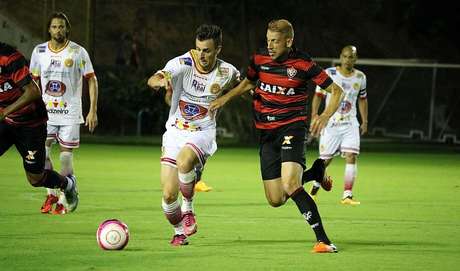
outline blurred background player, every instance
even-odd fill
[[[340,153],[345,157],[344,191],[341,203],[349,205],[358,205],[361,203],[353,198],[352,190],[357,174],[357,158],[360,148],[360,129],[363,136],[368,130],[368,105],[366,87],[366,77],[364,73],[354,68],[357,58],[357,50],[355,46],[348,45],[343,48],[340,55],[340,65],[326,69],[327,74],[339,85],[344,89],[344,96],[339,108],[330,119],[327,126],[322,132],[320,137],[319,148],[320,158],[325,160],[326,166],[330,164],[334,156]],[[312,122],[318,117],[318,112],[322,99],[326,97],[326,107],[329,103],[331,98],[330,94],[326,92],[318,86],[312,101]],[[320,186],[319,182],[314,182],[310,194],[316,197]],[[356,116],[356,101],[359,96],[358,103],[361,120],[361,127]]]
[[[35,47],[32,54],[30,68],[32,75],[36,81],[41,83],[42,94],[48,114],[46,149],[46,168],[53,168],[50,156],[52,144],[57,140],[60,146],[60,171],[62,175],[73,174],[73,149],[78,148],[80,141],[80,124],[84,122],[92,133],[97,125],[97,106],[98,88],[97,81],[89,55],[83,47],[69,40],[71,26],[66,14],[57,11],[51,15],[47,25],[50,40]],[[68,211],[64,208],[64,197],[58,197],[53,189],[47,189],[47,197],[41,208],[41,213],[50,213],[55,202],[57,204],[52,214],[64,214]],[[82,115],[82,77],[88,81],[90,101],[89,112],[85,122]]]
[[[167,219],[174,228],[175,233],[170,243],[174,246],[188,245],[187,237],[197,232],[197,227],[193,205],[194,188],[197,178],[196,167],[204,165],[208,157],[214,154],[217,149],[216,138],[216,125],[215,116],[208,112],[210,102],[214,100],[224,91],[231,88],[237,83],[239,76],[238,70],[232,65],[217,58],[222,48],[222,31],[220,27],[215,25],[201,25],[196,31],[195,48],[184,54],[169,61],[164,68],[149,78],[148,85],[155,90],[166,89],[166,97],[170,96],[170,110],[162,143],[161,172],[161,180],[163,193],[162,200],[162,207]],[[178,199],[178,189],[182,195],[182,205]]]
[[[274,207],[283,206],[290,197],[295,202],[302,216],[315,232],[317,243],[313,246],[313,251],[319,253],[337,252],[337,248],[333,245],[327,236],[315,203],[302,187],[305,164],[305,150],[304,145],[307,132],[307,115],[306,108],[308,96],[307,91],[307,82],[311,80],[317,85],[330,92],[332,97],[330,102],[323,113],[315,119],[310,128],[312,134],[318,134],[324,127],[329,119],[339,106],[342,90],[311,58],[307,53],[298,50],[293,46],[294,36],[294,29],[289,21],[282,19],[269,22],[266,35],[267,47],[261,49],[252,56],[247,72],[247,77],[235,88],[211,103],[210,110],[215,110],[221,107],[231,99],[255,88],[253,105],[255,126],[260,132],[259,152],[261,172],[266,198],[269,204]],[[318,180],[330,191],[330,186],[323,174]],[[317,164],[323,165],[323,160],[318,160]]]
[[[195,192],[208,192],[212,191],[212,187],[209,186],[201,179],[203,170],[204,170],[204,165],[197,164],[194,169],[196,173],[197,177],[197,180],[194,188]],[[172,92],[173,91],[166,91],[165,96],[165,103],[170,106],[171,106]]]
[[[78,202],[78,195],[76,181],[75,177],[71,175],[65,177],[52,170],[44,169],[45,161],[45,148],[47,115],[45,106],[41,98],[41,94],[37,85],[32,79],[30,75],[26,60],[22,54],[12,47],[6,44],[0,42],[0,156],[4,154],[13,144],[22,157],[26,176],[30,184],[35,187],[59,188],[63,191],[68,203],[68,210],[71,212],[77,208]]]

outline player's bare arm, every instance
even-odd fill
[[[331,93],[331,97],[329,102],[327,106],[323,112],[312,122],[310,127],[310,131],[313,136],[319,136],[321,131],[327,124],[329,119],[337,110],[339,106],[342,99],[343,89],[333,82],[330,86],[325,89],[327,92]]]
[[[90,132],[92,133],[98,124],[97,112],[98,92],[98,84],[97,79],[94,75],[92,77],[88,79],[89,92],[90,98],[90,108],[88,114],[86,118],[85,126],[87,126],[88,127]]]
[[[239,83],[236,87],[232,89],[224,95],[216,99],[215,101],[211,102],[209,109],[211,113],[215,111],[226,104],[229,101],[235,97],[239,96],[255,88],[255,82],[253,82],[245,78],[244,80]]]
[[[2,110],[0,110],[0,121],[3,121],[9,114],[13,113],[27,105],[38,99],[41,99],[41,93],[39,88],[37,84],[33,81],[30,82],[22,88],[24,92],[18,100],[17,100],[12,104],[8,106]]]
[[[310,124],[311,126],[316,119],[317,119],[318,115],[318,111],[322,101],[322,99],[321,97],[317,95],[313,95],[313,97],[311,107],[311,119]]]
[[[362,135],[366,134],[368,131],[368,103],[367,98],[365,99],[359,99],[358,104],[359,109],[362,122],[360,126],[361,134]]]

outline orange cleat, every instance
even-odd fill
[[[48,194],[41,208],[41,213],[46,214],[47,214],[52,210],[53,204],[57,203],[59,198],[57,196],[50,194]]]

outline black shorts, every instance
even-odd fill
[[[22,156],[24,169],[28,172],[36,174],[43,172],[45,161],[45,151],[46,129],[46,124],[41,124],[35,127],[17,126],[10,125],[2,121],[0,124],[0,156],[4,154],[12,145],[15,145],[21,156]]]
[[[263,180],[267,180],[279,178],[281,177],[281,163],[286,162],[296,162],[300,164],[305,171],[305,141],[307,130],[304,122],[297,122],[272,130],[260,130],[260,147],[259,151],[261,172]]]

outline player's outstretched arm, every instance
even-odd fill
[[[172,90],[172,87],[171,78],[167,73],[163,72],[157,72],[149,78],[147,83],[149,87],[157,91],[158,91],[163,88],[167,90]]]
[[[41,93],[39,88],[37,84],[32,80],[30,82],[23,87],[22,86],[23,93],[20,98],[13,103],[2,110],[0,110],[0,121],[3,121],[9,114],[13,113],[27,105],[38,99],[41,99]]]
[[[98,124],[97,112],[98,92],[98,85],[97,78],[94,76],[88,79],[89,92],[90,100],[90,108],[88,114],[86,118],[85,125],[86,126],[88,127],[90,132],[92,133]]]
[[[319,136],[322,129],[326,126],[329,119],[337,110],[340,104],[342,97],[343,89],[333,82],[330,86],[325,89],[326,91],[331,93],[331,97],[327,106],[323,112],[314,120],[312,122],[310,127],[310,131],[313,136]]]
[[[211,102],[209,109],[211,113],[215,111],[226,104],[229,101],[235,97],[239,96],[249,91],[255,87],[255,82],[253,82],[245,78],[244,80],[239,83],[236,87],[232,89],[224,95]]]

